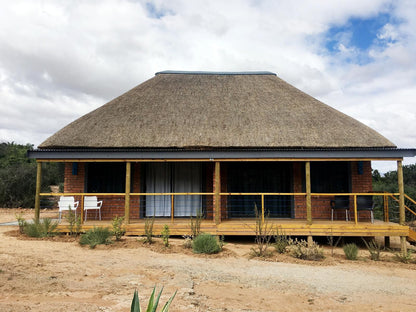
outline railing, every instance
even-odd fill
[[[140,218],[145,217],[148,211],[144,211],[144,207],[157,206],[163,201],[165,206],[169,205],[168,210],[165,215],[161,214],[160,217],[170,217],[172,222],[178,217],[185,217],[179,215],[178,212],[184,209],[184,201],[180,201],[181,197],[200,197],[199,206],[194,208],[188,216],[195,215],[196,211],[203,210],[206,218],[213,217],[215,213],[222,214],[222,218],[254,217],[254,205],[258,208],[263,221],[267,216],[278,218],[289,218],[294,217],[293,212],[297,213],[297,208],[306,213],[306,201],[307,193],[303,192],[295,193],[246,193],[222,192],[218,194],[220,203],[219,206],[226,207],[223,211],[215,211],[214,206],[216,192],[202,192],[194,193],[186,192],[180,193],[168,192],[166,193],[129,193],[129,204],[134,203],[134,211],[135,217]],[[335,196],[348,196],[352,197],[350,208],[354,213],[354,223],[358,224],[357,196],[371,196],[382,199],[377,201],[377,212],[382,212],[384,221],[388,222],[391,220],[389,208],[391,205],[390,200],[394,203],[399,201],[397,197],[400,193],[381,193],[374,192],[370,193],[311,193],[310,195],[313,201],[311,210],[318,208],[323,211],[323,215],[328,214],[331,210],[329,202]],[[80,201],[81,218],[84,219],[83,201],[85,196],[98,196],[100,200],[107,198],[107,208],[110,202],[117,207],[117,212],[124,213],[126,193],[84,193],[74,192],[72,193],[40,193],[41,197],[74,196]],[[406,205],[405,209],[416,217],[416,212]],[[405,195],[407,200],[416,206],[416,201]],[[103,209],[106,209],[106,201],[104,200]],[[305,201],[300,203],[301,199]]]

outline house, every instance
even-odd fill
[[[374,130],[297,89],[270,72],[193,72],[163,71],[108,103],[74,121],[50,137],[28,155],[38,160],[38,180],[41,175],[41,163],[54,161],[65,162],[65,193],[56,195],[73,195],[82,201],[85,195],[95,194],[103,201],[102,212],[103,220],[110,220],[117,215],[124,215],[131,234],[140,234],[143,230],[144,218],[154,216],[160,224],[170,222],[172,234],[184,234],[188,222],[185,218],[203,213],[205,230],[216,234],[245,235],[252,233],[248,226],[255,216],[255,207],[288,234],[313,236],[320,235],[371,236],[377,235],[409,237],[409,227],[404,225],[405,211],[402,171],[402,158],[416,156],[416,149],[400,149]],[[386,217],[380,222],[370,223],[370,211],[357,212],[357,198],[364,195],[384,199],[388,196],[395,198],[400,204],[400,224],[390,222]],[[394,160],[398,165],[400,193],[396,194],[372,193],[371,161]],[[347,198],[347,210],[333,210],[331,206],[335,197],[341,195]],[[37,209],[39,209],[39,197],[52,195],[43,194],[37,189]],[[81,204],[78,212],[84,213]],[[89,219],[84,225],[87,229]]]

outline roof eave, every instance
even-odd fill
[[[359,148],[325,149],[231,149],[199,150],[161,148],[159,149],[41,149],[28,151],[28,157],[40,160],[92,160],[96,159],[105,160],[116,160],[129,159],[133,160],[160,159],[198,159],[203,160],[226,159],[298,159],[367,159],[381,160],[384,159],[400,159],[404,157],[412,157],[416,156],[416,149],[410,148],[406,149],[390,148]]]

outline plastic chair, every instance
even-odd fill
[[[103,201],[97,201],[97,196],[85,196],[84,201],[84,206],[85,222],[87,219],[87,214],[88,210],[96,210],[96,217],[97,215],[97,211],[99,214],[99,220],[101,220],[101,209]]]
[[[350,219],[348,218],[349,214],[350,205],[349,200],[349,196],[335,196],[334,199],[330,203],[332,211],[331,212],[331,221],[333,221],[334,211],[335,210],[345,210],[346,221],[347,221]]]
[[[359,215],[358,212],[361,211],[370,211],[371,221],[371,223],[374,223],[374,216],[373,212],[375,204],[373,201],[373,197],[370,195],[358,195],[357,198],[357,219]]]
[[[79,202],[80,201],[75,201],[75,198],[72,196],[61,196],[59,202],[58,200],[59,212],[59,223],[61,220],[62,212],[65,211],[70,211],[68,210],[74,211],[76,217],[76,209],[78,208]]]

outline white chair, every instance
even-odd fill
[[[59,202],[58,201],[59,211],[59,223],[61,220],[62,212],[65,211],[70,211],[68,210],[74,211],[76,217],[76,209],[78,208],[79,202],[80,201],[75,201],[75,198],[72,196],[61,196]]]
[[[85,222],[87,219],[87,214],[88,210],[96,210],[96,216],[97,214],[97,210],[99,214],[99,220],[101,220],[101,213],[102,201],[97,201],[97,196],[85,196],[84,201],[84,206]]]

